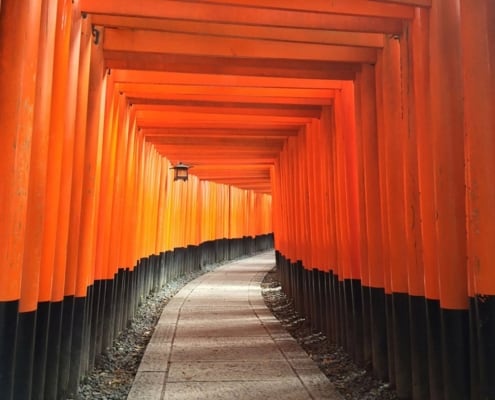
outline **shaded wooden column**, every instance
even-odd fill
[[[440,306],[443,383],[443,395],[445,399],[469,399],[469,374],[468,307],[466,259],[466,232],[464,150],[464,133],[463,80],[460,23],[460,0],[439,0],[432,3],[430,18],[430,50],[429,55],[430,71],[431,131],[433,139],[435,210],[435,217]]]
[[[78,101],[86,102],[88,100],[78,98],[86,91],[81,86],[87,87],[87,68],[84,70],[80,68],[82,21],[78,2],[71,3],[66,17],[70,25],[70,35],[68,39],[68,57],[65,102],[58,111],[58,119],[63,114],[63,147],[60,180],[61,187],[60,191],[57,227],[57,244],[55,252],[55,272],[52,290],[52,302],[62,302],[60,349],[57,383],[57,397],[63,397],[67,396],[70,367],[72,362],[71,353],[73,329],[75,284],[75,277],[77,273],[77,261],[73,258],[67,258],[79,243],[70,240],[69,227],[79,229],[80,209],[76,205],[77,200],[73,197],[81,189],[77,163],[80,158],[84,156],[84,147],[75,147],[84,137],[85,133],[84,129],[78,128],[76,124],[78,109]],[[86,119],[86,109],[80,109],[82,119]],[[57,81],[57,75],[53,79]]]
[[[341,114],[336,120],[336,124],[340,121],[343,134],[343,149],[345,156],[345,180],[346,203],[348,223],[347,233],[348,237],[349,270],[349,275],[345,291],[350,294],[352,327],[352,351],[355,362],[360,365],[364,365],[365,358],[364,353],[364,319],[362,295],[362,263],[367,261],[364,253],[363,224],[364,211],[361,186],[362,170],[362,154],[361,138],[357,136],[355,101],[355,91],[353,82],[342,82],[341,95],[336,97],[336,112],[339,113],[338,102],[342,103],[340,110]]]
[[[366,239],[366,269],[368,273],[368,280],[363,283],[364,304],[369,303],[371,346],[371,359],[374,374],[381,379],[386,380],[388,376],[387,347],[386,341],[387,337],[385,293],[385,286],[382,253],[382,226],[380,198],[379,162],[375,78],[374,66],[363,65],[356,79],[359,107],[358,121],[362,143],[363,173],[364,174],[363,185],[366,206],[365,211],[364,231]]]
[[[18,384],[24,392],[31,388],[31,395],[33,399],[42,397],[45,373],[45,367],[47,352],[46,345],[48,332],[49,302],[38,303],[39,294],[42,246],[45,220],[48,153],[48,146],[50,126],[52,82],[53,77],[52,72],[54,59],[55,25],[51,23],[56,17],[57,7],[57,2],[43,1],[42,5],[38,68],[37,89],[35,109],[35,117],[33,123],[33,135],[29,192],[29,204],[27,214],[28,228],[24,250],[24,264],[29,266],[23,276],[22,291],[26,294],[22,296],[36,309],[36,323],[34,329],[34,355],[31,365],[26,360],[17,364],[27,369],[32,368],[31,387],[25,378],[21,375]],[[19,344],[23,352],[30,348],[28,344]]]
[[[468,281],[469,295],[471,379],[471,399],[495,399],[495,278],[493,266],[495,258],[495,247],[493,241],[495,234],[495,187],[494,183],[495,169],[495,115],[494,111],[495,97],[495,31],[494,27],[495,15],[495,4],[491,1],[480,0],[476,1],[460,1],[463,75],[464,111],[466,174]]]
[[[361,295],[361,300],[363,312],[362,322],[363,334],[363,365],[370,365],[372,360],[371,339],[371,333],[370,282],[370,272],[368,260],[368,242],[367,238],[366,203],[364,160],[364,145],[363,128],[361,120],[362,110],[362,91],[361,72],[358,72],[354,81],[354,102],[356,125],[356,131],[357,169],[358,177],[357,182],[358,188],[359,222],[361,233],[358,238],[361,257],[360,267]]]
[[[81,366],[82,371],[87,371],[93,366],[97,352],[97,341],[99,329],[98,322],[100,315],[101,294],[102,294],[101,276],[96,263],[97,221],[100,196],[101,166],[103,139],[103,120],[105,113],[106,91],[107,87],[106,80],[108,76],[103,64],[103,57],[101,45],[91,45],[91,59],[88,95],[87,126],[86,125],[84,172],[81,206],[81,220],[78,257],[78,274],[76,288],[76,298],[87,297],[84,339]]]
[[[334,171],[333,165],[335,144],[334,136],[334,129],[333,110],[331,106],[323,107],[320,124],[321,138],[320,149],[324,150],[322,154],[322,170],[327,172],[322,177],[324,180],[324,194],[323,198],[325,206],[324,211],[324,220],[326,228],[325,254],[329,272],[328,281],[328,305],[329,309],[328,324],[328,335],[330,339],[337,343],[340,336],[339,314],[340,316],[338,295],[339,281],[339,267],[337,241],[337,222],[335,213],[337,200],[334,194],[334,190],[336,177]]]
[[[389,212],[387,195],[386,197],[387,183],[386,175],[387,167],[385,156],[385,142],[383,134],[385,127],[385,113],[382,111],[384,106],[384,95],[382,79],[385,63],[382,56],[378,56],[374,69],[375,75],[376,109],[377,139],[378,162],[379,182],[381,223],[380,224],[381,231],[380,233],[382,246],[381,257],[381,262],[383,269],[383,284],[385,295],[385,303],[386,339],[385,337],[388,373],[388,379],[391,384],[395,385],[394,337],[393,332],[391,272],[390,259],[389,235],[388,214]]]
[[[407,133],[404,123],[402,88],[400,38],[389,37],[385,39],[385,46],[377,64],[377,103],[379,118],[379,130],[380,180],[382,208],[384,248],[385,250],[386,276],[390,283],[390,294],[387,298],[388,349],[389,353],[389,379],[395,384],[399,396],[407,398],[412,396],[409,304],[407,271],[408,267],[406,229],[406,211],[405,191],[406,169],[404,156]]]
[[[71,1],[61,1],[58,5],[56,22],[55,55],[53,70],[52,104],[50,128],[46,211],[42,266],[42,276],[44,280],[40,294],[41,301],[50,301],[50,314],[48,332],[48,345],[44,394],[47,399],[57,398],[59,388],[60,374],[64,374],[68,365],[67,353],[70,353],[70,330],[72,315],[72,296],[64,308],[65,282],[67,267],[67,244],[70,214],[70,200],[74,146],[74,128],[79,62],[80,25],[73,18],[75,8]],[[61,335],[64,329],[68,330],[67,335]]]
[[[433,137],[431,133],[431,105],[429,92],[430,88],[429,41],[429,11],[425,9],[417,9],[410,30],[410,59],[412,83],[412,101],[411,105],[417,146],[418,180],[420,195],[419,204],[421,219],[421,237],[426,313],[427,356],[429,392],[430,398],[441,398],[443,390],[443,380],[441,356],[442,352],[440,321],[440,302],[435,223],[436,215],[436,205],[434,179],[434,162]]]
[[[20,396],[29,396],[31,391],[32,364],[34,353],[34,334],[36,318],[36,296],[38,284],[39,264],[35,256],[30,259],[25,257],[25,245],[32,245],[39,249],[39,222],[32,233],[27,225],[36,218],[35,206],[32,201],[36,195],[43,196],[44,189],[43,184],[29,191],[30,184],[36,177],[36,172],[31,170],[31,161],[44,163],[43,144],[36,139],[33,146],[34,124],[36,112],[38,61],[40,41],[41,1],[4,1],[0,15],[0,108],[0,146],[4,149],[0,164],[0,196],[2,204],[0,211],[0,255],[2,262],[2,278],[0,284],[0,366],[0,393],[7,399]],[[31,155],[34,148],[35,155]]]
[[[418,127],[416,121],[417,113],[415,107],[424,97],[424,93],[415,92],[415,74],[420,67],[416,64],[416,71],[413,65],[414,59],[413,46],[414,34],[412,25],[419,22],[414,20],[405,24],[400,39],[400,59],[402,116],[404,129],[403,144],[404,181],[405,223],[408,294],[410,329],[411,363],[411,383],[413,399],[427,399],[429,395],[429,382],[428,371],[425,367],[428,363],[427,326],[427,322],[423,252],[423,242],[421,222],[420,179],[418,164],[418,141]],[[420,100],[414,97],[420,95]]]
[[[87,266],[79,265],[79,259],[82,219],[82,204],[84,185],[84,170],[87,151],[93,150],[86,147],[89,85],[90,78],[91,54],[92,39],[91,24],[88,18],[81,19],[80,11],[76,6],[73,11],[73,19],[77,22],[75,31],[80,43],[75,49],[80,48],[76,101],[74,131],[74,149],[70,203],[70,215],[67,248],[67,269],[65,287],[65,303],[71,306],[72,312],[70,323],[65,319],[64,335],[71,336],[65,342],[65,359],[62,364],[59,387],[59,391],[65,395],[76,395],[81,373],[81,362],[83,351],[83,341],[85,329],[86,308],[87,296],[86,289],[89,283],[89,276]],[[78,293],[77,286],[83,287],[82,293]],[[72,43],[78,43],[77,39]]]

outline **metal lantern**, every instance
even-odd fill
[[[180,180],[187,181],[188,179],[188,171],[190,167],[190,166],[185,164],[180,161],[179,163],[172,167],[170,168],[175,170],[174,171],[174,181]]]

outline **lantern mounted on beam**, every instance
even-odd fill
[[[191,166],[185,164],[180,161],[179,162],[179,163],[169,169],[174,169],[174,181],[180,180],[187,181],[188,179],[188,171]]]

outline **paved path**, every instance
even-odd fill
[[[133,400],[158,399],[169,400],[261,400],[342,399],[316,365],[285,330],[266,307],[261,294],[260,284],[265,274],[275,265],[272,251],[224,265],[200,277],[186,285],[166,306],[144,355],[128,399]]]

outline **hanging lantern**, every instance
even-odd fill
[[[188,170],[191,166],[184,164],[180,161],[179,163],[172,167],[170,168],[175,170],[174,171],[174,181],[180,180],[187,181],[188,179]]]

